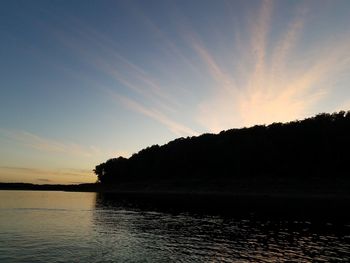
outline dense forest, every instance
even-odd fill
[[[350,157],[350,112],[341,111],[333,114],[322,113],[307,119],[285,123],[274,123],[268,126],[259,125],[248,128],[234,129],[223,131],[218,134],[206,134],[196,137],[179,138],[161,146],[155,145],[142,150],[128,158],[121,157],[110,159],[96,166],[94,170],[99,182],[104,185],[133,184],[156,185],[162,182],[170,182],[173,187],[187,185],[200,185],[209,189],[214,185],[227,185],[246,181],[252,183],[259,181],[259,184],[279,181],[313,181],[317,180],[327,184],[329,180],[342,182],[343,178],[348,180]]]

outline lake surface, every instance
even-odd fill
[[[102,194],[69,192],[19,191],[0,191],[0,262],[168,262],[350,262],[350,225],[346,222],[295,220],[291,218],[263,218],[250,214],[245,215],[233,214],[227,215],[198,213],[193,211],[138,207]]]

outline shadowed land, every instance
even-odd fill
[[[225,210],[231,207],[251,208],[257,210],[261,207],[280,211],[299,211],[304,213],[315,210],[322,212],[346,214],[350,201],[349,157],[350,141],[350,112],[343,112],[328,114],[320,114],[312,118],[283,124],[275,123],[268,126],[261,125],[248,128],[227,130],[217,134],[206,134],[196,137],[180,138],[161,146],[155,145],[142,150],[127,159],[122,157],[114,158],[96,166],[95,170],[98,180],[97,184],[64,185],[0,184],[0,189],[81,191],[90,191],[111,193],[119,199],[140,200],[167,206],[190,206],[208,210],[212,208]]]
[[[323,113],[308,119],[286,123],[274,123],[268,126],[261,125],[248,128],[227,130],[217,134],[206,134],[196,137],[180,138],[161,146],[155,145],[142,150],[127,159],[122,157],[110,159],[96,166],[94,171],[100,184],[107,189],[122,192],[153,192],[214,193],[240,195],[322,195],[326,194],[345,195],[349,193],[350,112],[343,112],[328,114]]]
[[[97,166],[94,171],[104,192],[113,192],[117,199],[140,200],[159,206],[170,207],[194,207],[203,211],[216,210],[228,212],[244,210],[272,214],[309,214],[324,218],[328,216],[346,217],[350,202],[349,154],[350,144],[350,112],[341,112],[331,114],[321,114],[304,120],[287,123],[274,123],[267,126],[261,125],[248,128],[227,130],[217,134],[206,134],[196,137],[180,138],[161,146],[155,145],[142,150],[127,159],[122,157],[111,159]]]
[[[29,190],[50,191],[82,191],[93,192],[97,190],[96,184],[92,183],[81,184],[73,185],[47,184],[43,184],[39,185],[40,184],[22,183],[0,183],[0,190]]]

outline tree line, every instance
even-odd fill
[[[249,128],[233,129],[223,131],[218,134],[204,134],[197,137],[178,138],[162,146],[154,145],[146,148],[134,154],[129,158],[120,157],[110,159],[96,166],[94,171],[100,184],[116,184],[124,182],[152,182],[162,180],[174,180],[185,183],[194,180],[201,180],[209,183],[239,178],[273,177],[278,178],[300,178],[317,177],[321,178],[334,177],[347,177],[349,163],[350,135],[350,111],[341,111],[333,114],[322,113],[310,118],[284,123],[275,123],[268,125],[257,125]]]

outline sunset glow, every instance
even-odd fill
[[[128,156],[148,146],[165,143],[176,138],[218,132],[229,129],[302,119],[319,113],[350,110],[350,2],[346,1],[265,1],[36,1],[32,2],[12,1],[2,3],[1,14],[0,70],[1,74],[0,119],[0,182],[77,183],[96,181],[91,171],[95,165],[111,157]]]

